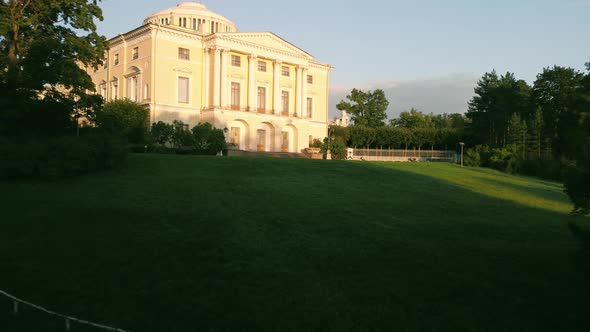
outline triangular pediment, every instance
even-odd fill
[[[289,53],[298,56],[313,59],[312,55],[285,40],[271,32],[261,32],[243,33],[237,32],[239,33],[218,33],[222,38],[232,40],[239,41],[276,50],[279,51]]]

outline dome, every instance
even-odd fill
[[[197,30],[203,33],[228,32],[237,32],[237,28],[234,23],[226,18],[207,9],[204,4],[193,2],[181,2],[178,6],[157,12],[144,20],[144,24],[151,24],[169,25],[192,30]]]

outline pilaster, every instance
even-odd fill
[[[221,106],[220,101],[220,86],[221,70],[220,57],[221,49],[215,49],[213,53],[213,62],[214,70],[213,77],[213,101],[211,106],[216,107]]]
[[[248,110],[251,112],[257,112],[257,92],[255,80],[256,70],[256,66],[257,56],[251,53],[248,57],[249,64],[248,71]]]
[[[274,60],[273,63],[273,114],[280,114],[282,110],[281,109],[281,101],[280,82],[280,78],[282,61],[278,60]]]

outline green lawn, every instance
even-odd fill
[[[407,164],[323,161],[292,159],[235,158],[153,155],[133,155],[124,169],[54,182],[18,181],[0,183],[1,215],[0,230],[0,289],[66,314],[134,331],[590,331],[590,218],[568,215],[572,207],[559,184],[479,169],[463,168],[448,164]],[[63,323],[24,309],[16,319],[9,314],[12,303],[0,297],[0,331],[64,331]],[[73,331],[96,331],[75,326]]]

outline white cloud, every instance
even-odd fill
[[[466,111],[467,107],[467,102],[473,97],[473,90],[480,76],[475,74],[454,74],[443,77],[433,78],[426,78],[404,81],[394,81],[370,82],[353,87],[336,86],[330,89],[330,113],[331,117],[336,116],[339,112],[335,107],[354,87],[365,90],[383,89],[390,104],[387,115],[389,119],[397,117],[401,111],[407,110],[413,107],[424,113],[432,113],[436,114],[447,113],[462,113]]]

